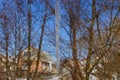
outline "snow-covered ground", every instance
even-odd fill
[[[60,80],[59,77],[55,76],[52,76],[45,78],[45,80]],[[16,80],[28,80],[25,78],[19,78]]]
[[[16,80],[28,80],[25,78],[19,78]]]
[[[60,78],[56,75],[52,75],[54,76],[50,76],[46,78],[44,79],[46,80],[60,80]]]

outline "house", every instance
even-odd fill
[[[4,71],[5,67],[6,57],[4,55],[0,54],[0,69],[3,69]]]
[[[5,64],[6,61],[5,56],[4,57],[1,53],[0,55],[0,80],[3,79],[4,74],[2,73],[4,73],[6,69]]]
[[[49,76],[56,74],[57,72],[55,66],[56,68],[55,63],[53,59],[49,54],[50,53],[48,53],[44,51],[40,51],[42,52],[38,53],[39,50],[36,48],[32,46],[31,45],[30,50],[28,54],[28,48],[24,49],[16,58],[13,56],[8,56],[8,66],[9,72],[7,72],[6,71],[6,56],[2,54],[0,54],[0,80],[2,80],[6,79],[7,76],[13,80],[12,77],[13,75],[13,77],[16,76],[16,70],[17,72],[17,78],[23,79],[24,77],[24,80],[27,76],[28,64],[28,55],[30,55],[30,72],[31,74],[35,73],[37,61],[39,62],[38,65],[37,75],[39,75],[39,74],[44,76],[48,75],[46,76],[51,75]],[[37,60],[38,59],[37,54],[40,54],[40,58],[41,59]],[[8,75],[7,73],[8,73],[10,74]]]
[[[25,78],[27,76],[25,76],[28,69],[28,56],[30,56],[29,60],[30,58],[30,72],[33,73],[34,73],[36,69],[37,60],[38,56],[37,58],[38,50],[38,49],[32,46],[31,45],[30,50],[28,54],[28,48],[27,48],[24,50],[22,52],[19,56],[19,61],[18,65],[19,71],[23,73]],[[53,59],[49,54],[50,53],[44,52],[46,51],[42,51],[38,54],[40,54],[40,59],[39,60],[37,73],[48,74],[48,73],[51,74],[55,74],[56,72],[55,63]]]
[[[72,76],[75,74],[73,74],[74,70],[74,63],[73,59],[64,59],[66,60],[62,60],[60,66],[60,72],[61,70],[60,75],[61,80],[72,80]],[[85,73],[84,69],[85,71],[86,62],[87,58],[82,58],[84,59],[79,60],[78,66],[79,64],[79,69],[77,69],[81,71],[83,76],[85,77]],[[98,80],[96,76],[95,78],[95,76],[91,74],[89,78],[89,80]],[[96,72],[95,71],[95,69],[93,69],[92,73]],[[92,62],[91,63],[92,65]]]
[[[6,63],[7,59],[6,61],[6,56],[4,54],[0,54],[0,80],[4,80],[8,77],[9,79],[11,75],[11,77],[14,76],[15,66],[16,68],[16,63],[13,62],[13,59],[16,59],[10,56],[8,58],[8,63],[7,63],[8,67],[7,67],[9,71],[6,71]]]

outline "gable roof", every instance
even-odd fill
[[[40,58],[41,61],[45,62],[49,62],[50,61],[54,63],[54,61],[52,57],[51,58],[50,54],[44,51],[41,51],[39,54],[41,55]],[[30,46],[30,50],[34,51],[36,55],[36,58],[39,51],[38,49],[32,46]],[[24,51],[27,51],[28,49],[27,47],[20,55],[22,56]]]

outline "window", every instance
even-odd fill
[[[0,56],[0,61],[2,61],[2,58]]]
[[[31,51],[30,53],[30,57],[34,57],[35,55],[35,53]]]
[[[28,54],[26,50],[23,55],[24,57],[28,57]]]
[[[45,62],[42,62],[42,69],[46,71],[49,70],[49,64]]]
[[[28,68],[27,63],[23,63],[22,65],[22,69],[27,70]]]
[[[31,58],[35,57],[35,53],[32,51],[30,51],[30,56]],[[28,57],[28,51],[24,51],[24,54],[23,55],[25,58]]]

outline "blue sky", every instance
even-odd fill
[[[32,7],[32,11],[31,9],[32,13],[32,24],[33,22],[32,26],[33,30],[32,28],[32,34],[34,34],[37,30],[38,32],[35,36],[33,40],[34,41],[32,42],[36,44],[34,46],[38,48],[39,40],[39,36],[41,31],[40,27],[42,24],[43,19],[43,15],[45,11],[44,3],[39,4],[39,2],[37,2],[33,4]],[[65,31],[62,27],[63,24],[68,29],[70,28],[65,24],[64,24],[63,20],[64,16],[69,17],[65,15],[67,14],[65,11],[61,6],[60,12],[61,18],[60,36],[61,37],[67,41],[68,43],[69,41],[69,37]],[[44,50],[48,52],[50,52],[50,55],[51,53],[54,57],[55,59],[56,53],[56,49],[54,45],[47,40],[48,38],[45,36],[43,41],[42,50]],[[49,31],[49,27],[53,32],[55,28],[55,16],[51,15],[47,21],[45,29],[47,31]],[[51,0],[52,7],[55,7],[55,0],[53,0],[52,2]],[[25,8],[25,1],[24,3],[24,8],[25,12],[27,12]],[[2,4],[2,0],[0,0],[0,4]],[[67,50],[69,54],[70,53],[72,52]],[[61,44],[59,45],[64,46],[64,44]]]
[[[45,4],[41,1],[40,3],[39,1],[41,0],[36,0],[37,2],[34,2],[31,7],[32,17],[32,35],[35,34],[36,30],[37,32],[37,33],[34,37],[32,44],[33,45],[38,48],[39,41],[39,37],[41,30],[41,28],[40,28],[42,24],[43,20],[43,17],[45,13],[46,9],[45,8]],[[70,25],[66,24],[65,20],[64,22],[65,18],[68,18],[69,21],[69,15],[68,17],[67,13],[63,5],[61,4],[60,3],[61,8],[60,11],[61,19],[60,34],[59,34],[61,38],[65,40],[67,42],[63,42],[66,44],[70,42],[69,36],[68,35],[64,29],[63,28],[63,24],[67,29],[68,30],[69,30],[69,26]],[[81,0],[82,4],[79,6],[82,7],[80,11],[83,11],[79,13],[81,14],[79,15],[83,15],[79,17],[82,21],[86,21],[83,19],[89,19],[90,21],[92,13],[91,6],[91,0]],[[49,41],[47,36],[49,36],[51,39],[52,39],[51,35],[48,34],[48,35],[44,37],[42,48],[42,50],[44,50],[48,52],[50,52],[50,54],[52,54],[55,58],[56,53],[55,55],[56,50],[55,46],[51,43]],[[44,33],[46,33],[50,32],[50,28],[51,30],[55,35],[55,17],[54,15],[50,15],[49,19],[47,21],[45,29],[46,32]],[[50,4],[51,4],[54,9],[55,7],[55,1],[57,0],[51,0]],[[23,0],[24,2],[24,4],[21,5],[23,5],[22,7],[25,13],[27,13],[27,10],[24,8],[26,8],[25,4],[25,1]],[[66,45],[68,46],[65,46],[62,41],[60,44],[60,46],[63,46],[67,48],[70,46]],[[91,22],[84,22],[86,23],[85,25],[89,27],[90,23]],[[24,24],[25,28],[27,26],[26,22],[28,21],[23,21],[23,20],[20,22],[24,22],[25,26]],[[102,19],[104,20],[108,19],[106,18],[102,16],[106,16],[104,14],[100,17],[103,17]],[[2,4],[2,1],[6,1],[4,0],[0,0],[0,4]],[[71,53],[71,51],[69,50],[67,50],[70,55]],[[48,10],[47,13],[50,13],[50,10]],[[88,32],[87,31],[87,30],[85,30],[86,32],[86,36]],[[85,31],[83,30],[81,30],[81,33]],[[14,3],[9,4],[11,5]],[[16,14],[19,15],[19,14],[20,13]],[[11,1],[13,0],[8,0]],[[54,38],[56,37],[53,37],[53,39]],[[55,44],[55,39],[54,42]],[[69,22],[68,20],[68,24]],[[76,9],[75,10],[76,12]],[[84,14],[85,13],[87,14]]]

